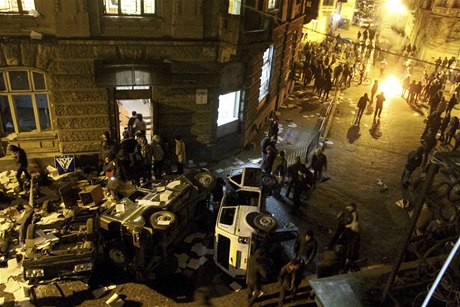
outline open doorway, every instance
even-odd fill
[[[147,140],[151,140],[153,128],[153,110],[152,105],[150,99],[121,99],[117,100],[119,115],[119,125],[120,139],[123,139],[122,135],[124,130],[128,125],[128,121],[134,111],[138,114],[142,114],[143,119],[146,123],[146,132]]]

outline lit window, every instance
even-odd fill
[[[103,0],[104,12],[107,15],[150,15],[155,14],[156,7],[155,2],[157,0]]]
[[[35,8],[34,0],[0,0],[0,13],[27,13],[31,10],[34,10]]]
[[[38,71],[20,70],[0,71],[0,132],[5,133],[21,132],[44,131],[51,129],[51,125],[47,87],[44,74]]]
[[[240,2],[243,0],[229,0],[228,13],[228,14],[235,15],[240,15],[241,13],[241,7],[242,3]]]
[[[136,90],[149,89],[151,82],[151,77],[150,73],[146,71],[134,70],[127,70],[121,71],[116,72],[116,85],[117,83],[116,90]]]
[[[273,47],[269,47],[264,53],[263,58],[263,63],[261,77],[261,83],[259,91],[259,102],[268,94],[269,88],[270,79],[272,62],[273,56]]]
[[[220,126],[236,120],[238,120],[239,105],[240,99],[240,91],[236,91],[238,92],[234,92],[219,96],[219,103],[218,114],[217,125]]]
[[[269,10],[276,9],[276,4],[277,0],[268,0],[268,8]]]

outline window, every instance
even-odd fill
[[[268,0],[268,9],[271,10],[276,9],[277,0]]]
[[[235,15],[240,15],[241,13],[241,7],[242,3],[240,2],[243,0],[229,0],[228,14]]]
[[[51,130],[51,125],[47,87],[44,74],[37,71],[19,70],[0,71],[0,118],[1,122],[0,131],[3,133],[42,131]]]
[[[261,83],[259,91],[259,103],[268,93],[269,89],[269,85],[273,55],[273,47],[269,47],[264,53],[263,58],[263,63],[261,77]]]
[[[25,13],[27,14],[30,10],[34,10],[35,8],[34,0],[0,0],[0,13]]]
[[[217,123],[218,127],[228,123],[233,121],[238,120],[239,105],[240,99],[240,91],[232,92],[224,95],[220,95],[219,98],[218,116]]]
[[[233,223],[236,211],[236,208],[223,208],[221,212],[220,221],[218,221],[222,224],[227,225],[232,225]]]
[[[102,0],[104,8],[104,14],[109,15],[151,15],[155,14],[156,7],[155,2],[157,0]]]
[[[323,0],[323,6],[333,6],[334,4],[334,0]]]

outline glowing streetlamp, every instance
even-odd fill
[[[404,4],[400,2],[402,1],[400,0],[387,0],[386,5],[387,10],[390,12],[397,14],[402,14],[407,12],[408,11]]]

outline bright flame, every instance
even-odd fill
[[[336,13],[335,12],[332,16],[333,21],[337,22],[341,20],[341,15]]]
[[[386,6],[389,11],[398,14],[402,14],[408,11],[404,4],[401,3],[401,0],[387,0]]]
[[[384,81],[379,84],[379,91],[383,91],[385,96],[389,98],[398,95],[400,95],[402,91],[402,87],[397,77],[393,75],[391,75]]]

